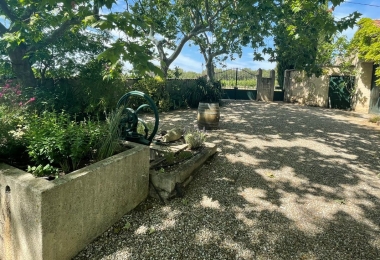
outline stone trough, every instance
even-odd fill
[[[13,260],[13,259],[34,260],[71,259],[89,243],[115,223],[124,215],[148,197],[149,179],[149,147],[129,142],[130,149],[54,180],[50,181],[40,178],[36,178],[31,174],[5,164],[0,163],[0,259]]]
[[[156,198],[168,199],[175,196],[182,196],[182,190],[192,179],[195,172],[199,167],[213,155],[217,152],[217,146],[212,143],[205,143],[203,149],[198,153],[189,159],[179,164],[172,170],[167,172],[158,170],[151,169],[149,174],[151,183],[149,195]],[[179,144],[180,145],[175,144],[168,147],[163,148],[159,146],[151,146],[151,160],[154,165],[154,161],[158,158],[152,158],[156,155],[161,153],[172,152],[178,152],[187,148],[187,145]]]

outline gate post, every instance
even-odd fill
[[[275,72],[272,70],[270,74],[272,78],[263,78],[262,75],[262,71],[263,70],[259,69],[259,73],[257,79],[257,101],[273,101],[274,93],[274,88]]]
[[[236,68],[235,75],[235,88],[237,88],[238,74],[238,68]]]
[[[258,69],[257,80],[257,84],[256,88],[258,92],[260,88],[261,90],[262,82],[262,69]]]

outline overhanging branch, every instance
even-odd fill
[[[4,14],[10,21],[14,22],[18,20],[18,17],[10,10],[8,4],[4,1],[6,0],[0,0],[0,8]]]
[[[73,25],[81,23],[80,22],[80,20],[76,18],[73,18],[73,19],[66,21],[43,41],[32,46],[27,50],[30,51],[34,51],[41,47],[44,47],[55,42],[56,41]]]
[[[7,28],[1,23],[0,24],[0,36],[4,35],[7,31],[8,32]]]

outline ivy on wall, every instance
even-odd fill
[[[363,18],[358,22],[359,30],[355,34],[352,40],[351,45],[351,49],[356,51],[358,53],[358,57],[366,61],[371,61],[376,64],[380,64],[380,21],[376,21],[369,18]],[[376,84],[380,86],[380,67],[378,67],[375,72],[377,77]]]

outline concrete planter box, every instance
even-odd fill
[[[141,202],[147,198],[149,186],[149,147],[130,143],[131,149],[124,152],[76,171],[53,181],[36,178],[30,174],[5,164],[0,164],[0,258],[9,260],[70,259],[74,256],[88,244]]]

